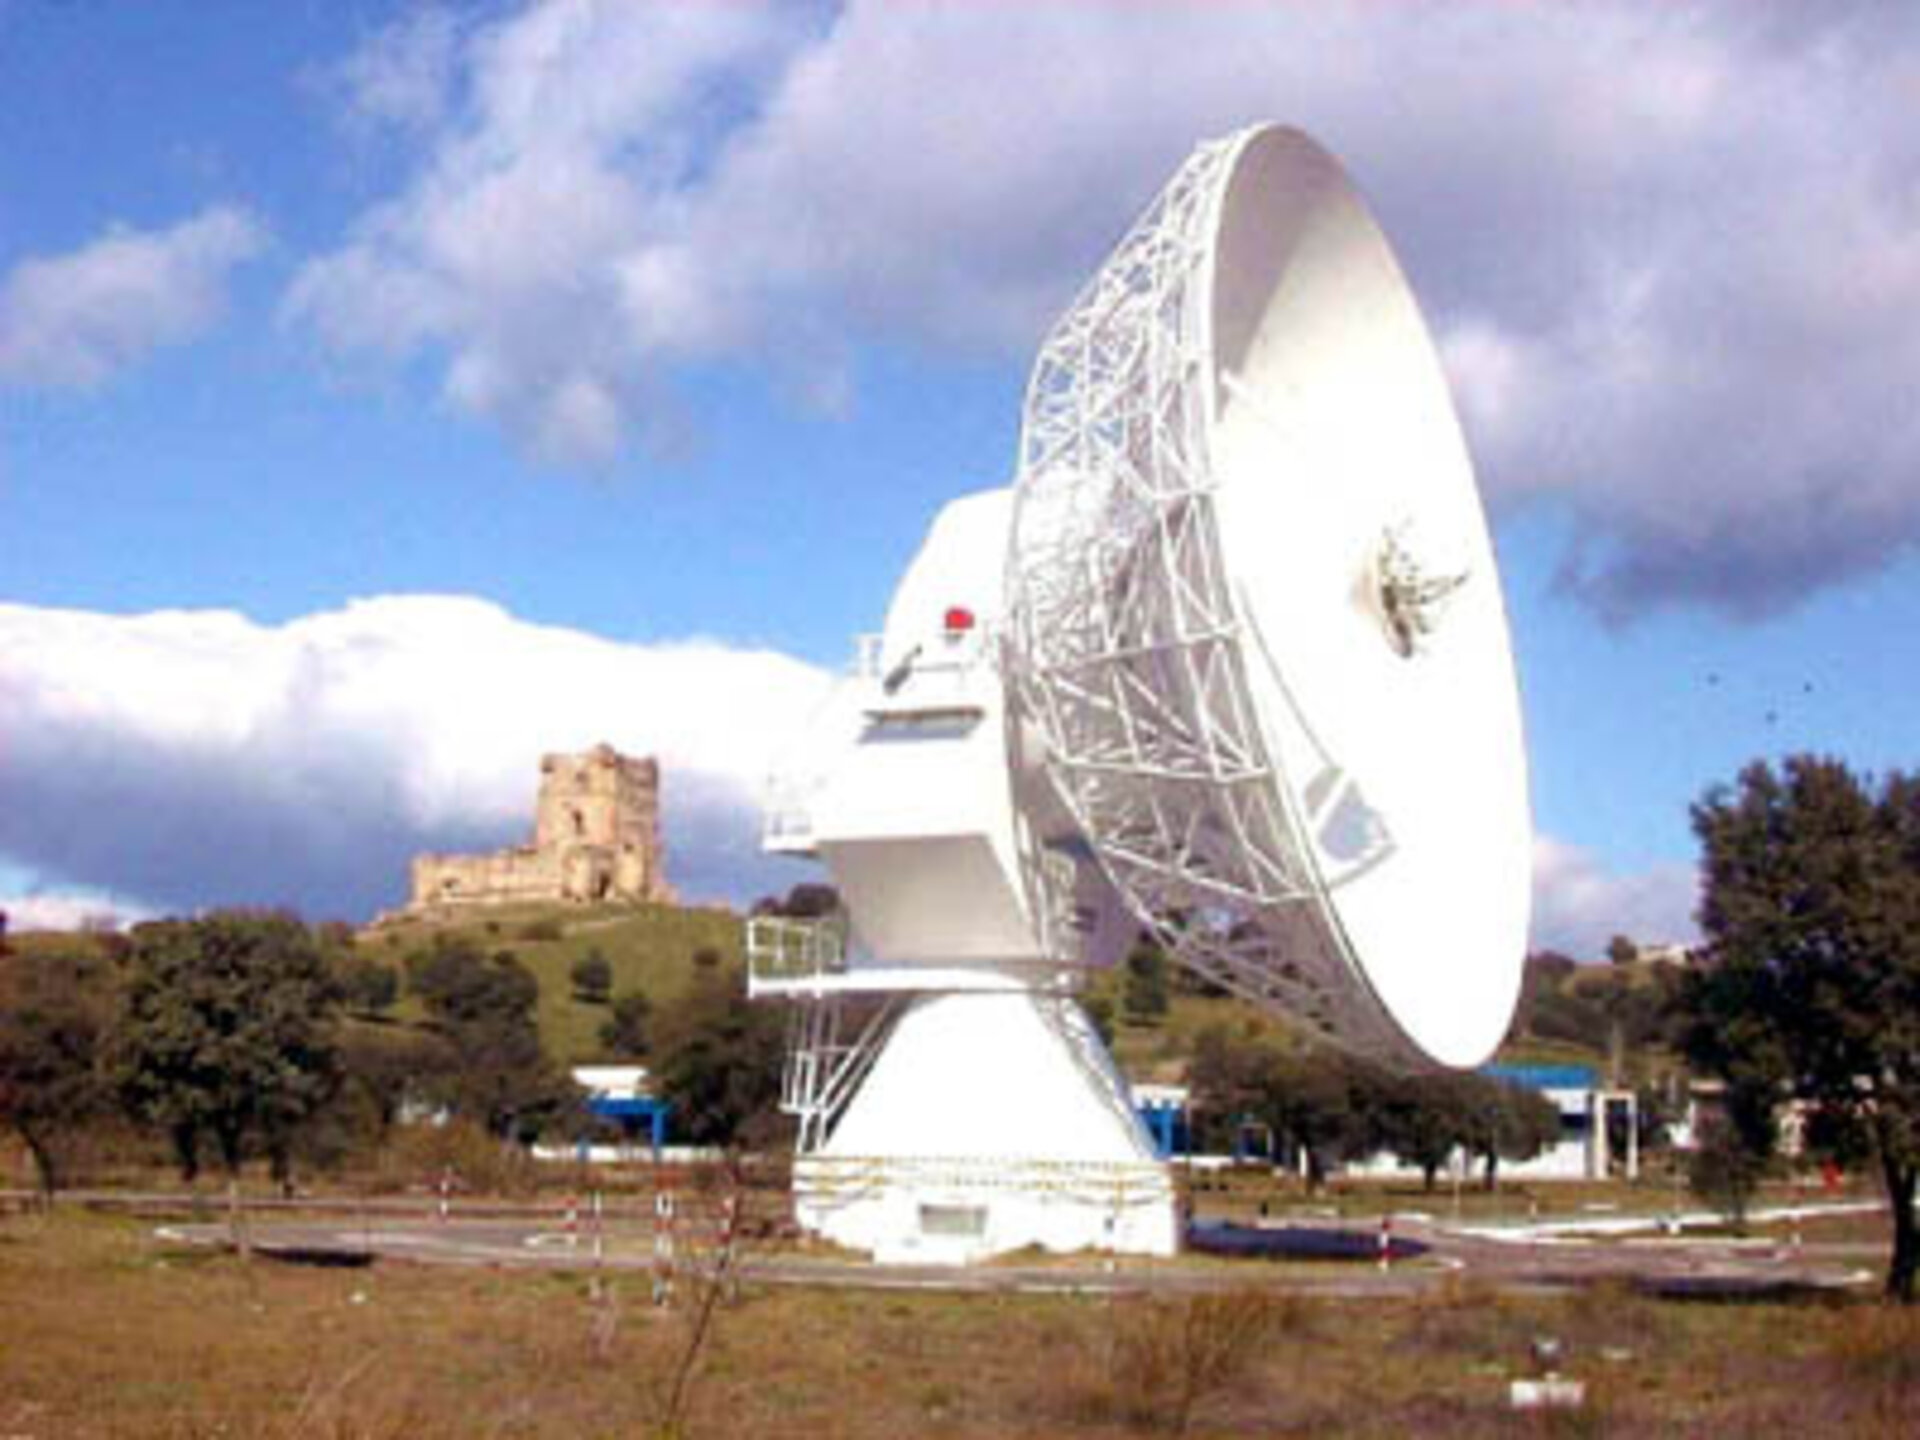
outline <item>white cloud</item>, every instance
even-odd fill
[[[344,101],[346,120],[354,126],[389,125],[422,132],[443,121],[452,102],[458,29],[453,13],[436,7],[421,7],[377,34],[324,77]]]
[[[5,912],[9,932],[15,934],[30,931],[71,931],[91,929],[122,929],[155,916],[145,907],[89,892],[48,892],[35,890],[16,894],[0,894],[0,912]]]
[[[124,918],[223,903],[292,904],[316,918],[360,918],[404,898],[406,861],[419,850],[485,848],[522,840],[529,830],[539,754],[607,742],[662,759],[669,877],[691,898],[747,899],[800,878],[794,867],[758,855],[758,809],[762,782],[827,692],[828,676],[787,656],[699,641],[642,646],[525,622],[478,598],[412,595],[371,598],[269,627],[227,611],[174,611],[125,616],[0,604],[0,734],[0,890],[15,927],[69,926],[106,911]],[[1591,958],[1618,932],[1648,944],[1694,937],[1695,870],[1678,863],[1635,874],[1612,873],[1590,852],[1543,835],[1536,840],[1534,945]]]
[[[700,641],[642,646],[525,622],[484,601],[452,597],[394,595],[265,627],[229,612],[189,611],[123,616],[0,605],[0,729],[9,741],[0,753],[0,860],[60,882],[47,888],[99,887],[164,909],[223,903],[294,904],[315,917],[360,917],[403,898],[410,854],[518,842],[529,833],[539,754],[606,742],[661,758],[668,875],[689,898],[748,897],[797,877],[758,856],[758,794],[775,753],[808,717],[826,687],[822,674],[788,657]]]
[[[1563,497],[1583,531],[1567,584],[1612,615],[1675,600],[1757,614],[1889,557],[1920,535],[1920,414],[1909,400],[1920,353],[1920,128],[1912,124],[1920,19],[1908,7],[1761,3],[1387,6],[899,6],[856,0],[811,31],[755,6],[658,6],[549,0],[449,40],[453,76],[434,93],[458,95],[425,130],[411,183],[364,213],[341,247],[304,268],[288,307],[336,350],[444,357],[447,398],[558,461],[603,460],[648,432],[676,363],[748,355],[791,392],[842,397],[847,353],[865,340],[1021,355],[1193,140],[1267,116],[1305,125],[1347,158],[1395,234],[1454,363],[1490,490],[1499,498]],[[361,68],[405,67],[421,44],[417,21],[375,39]]]
[[[593,464],[612,458],[653,415],[653,356],[625,318],[620,268],[664,223],[657,202],[673,193],[723,117],[710,114],[718,90],[759,78],[793,32],[792,22],[770,7],[747,4],[653,7],[593,0],[555,0],[460,34],[411,20],[376,35],[347,65],[353,114],[398,112],[432,132],[411,185],[362,214],[343,246],[304,265],[288,293],[285,311],[337,352],[405,356],[430,347],[446,356],[442,395],[454,408],[502,423],[537,457],[560,464]],[[443,77],[448,46],[457,47],[456,75]]]
[[[0,384],[49,387],[95,386],[155,349],[189,340],[215,323],[224,307],[229,271],[258,252],[265,241],[261,225],[246,212],[230,206],[215,206],[169,228],[144,231],[117,225],[72,253],[24,259],[0,280]]]
[[[1631,874],[1609,870],[1592,852],[1542,834],[1534,845],[1534,908],[1532,948],[1557,950],[1578,959],[1599,959],[1613,935],[1623,934],[1641,945],[1694,942],[1699,936],[1693,913],[1699,895],[1696,867],[1674,862]]]

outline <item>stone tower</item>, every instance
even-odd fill
[[[658,845],[653,821],[657,813],[659,773],[655,759],[625,757],[604,743],[583,754],[546,754],[542,759],[534,845],[536,849],[562,849],[578,845],[643,848]]]
[[[672,903],[674,896],[664,877],[659,821],[659,768],[655,759],[627,757],[603,743],[582,754],[550,754],[543,756],[533,844],[484,855],[419,855],[413,860],[410,909],[523,902],[633,900]]]

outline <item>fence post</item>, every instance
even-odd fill
[[[663,1189],[655,1195],[655,1214],[653,1302],[657,1307],[671,1304],[674,1260],[673,1234],[674,1202],[671,1192]]]

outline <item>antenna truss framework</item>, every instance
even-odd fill
[[[1212,268],[1220,208],[1250,130],[1201,147],[1178,172],[1049,334],[1036,361],[1026,397],[1011,551],[1006,655],[1011,727],[1027,721],[1045,738],[1044,772],[1125,904],[1180,961],[1227,989],[1307,1023],[1340,1046],[1399,1064],[1419,1065],[1420,1053],[1387,1015],[1340,938],[1304,824],[1248,689],[1248,666],[1262,662],[1256,636],[1238,610],[1221,551],[1207,441],[1213,415]],[[1025,879],[1038,915],[1071,910],[1070,878],[1043,848],[1028,857]]]

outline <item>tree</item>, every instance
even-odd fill
[[[320,922],[313,927],[315,938],[323,950],[337,955],[353,951],[356,946],[356,936],[353,926],[347,922],[335,919]]]
[[[1321,1189],[1333,1164],[1362,1157],[1376,1148],[1369,1117],[1376,1076],[1366,1068],[1330,1051],[1318,1049],[1279,1056],[1266,1072],[1263,1112],[1279,1141],[1296,1149],[1304,1159],[1309,1192]]]
[[[1193,1097],[1196,1129],[1201,1142],[1223,1148],[1232,1145],[1240,1126],[1250,1121],[1267,1126],[1277,1143],[1293,1149],[1304,1159],[1308,1189],[1320,1189],[1332,1165],[1376,1148],[1369,1120],[1372,1073],[1334,1053],[1320,1050],[1292,1051],[1252,1026],[1234,1029],[1215,1023],[1199,1033],[1188,1077]]]
[[[840,910],[840,897],[833,886],[817,882],[800,882],[791,887],[785,897],[763,896],[752,905],[752,915],[821,920]]]
[[[1560,1139],[1560,1118],[1556,1107],[1537,1092],[1484,1074],[1459,1077],[1464,1125],[1462,1141],[1472,1156],[1481,1162],[1484,1188],[1491,1193],[1496,1187],[1499,1161],[1523,1162],[1535,1158]]]
[[[166,920],[136,927],[127,963],[125,1005],[114,1046],[113,1067],[121,1095],[134,1116],[167,1132],[188,1180],[197,1173],[199,1139],[211,1135],[230,1178],[237,1175],[249,1137],[259,1140],[272,1159],[276,1175],[283,1180],[293,1135],[332,1095],[337,1079],[337,986],[311,933],[293,915],[228,910],[192,920]]]
[[[442,933],[434,935],[426,948],[410,953],[405,960],[408,989],[422,1001],[431,1019],[442,1031],[503,1016],[532,1017],[539,995],[538,981],[511,950],[502,949],[487,958],[469,938]]]
[[[1606,953],[1610,964],[1616,967],[1630,966],[1638,960],[1639,948],[1631,939],[1623,934],[1614,934],[1608,943]]]
[[[1720,1211],[1736,1234],[1743,1233],[1752,1196],[1771,1167],[1771,1139],[1759,1146],[1727,1112],[1709,1112],[1702,1118],[1687,1170],[1689,1189]]]
[[[344,1031],[341,1046],[342,1096],[357,1103],[366,1116],[362,1126],[375,1140],[383,1141],[408,1104],[422,1099],[433,1089],[435,1079],[451,1068],[452,1054],[444,1037],[407,1027],[353,1026]]]
[[[393,967],[369,957],[349,953],[335,961],[335,971],[345,1006],[352,1013],[368,1018],[377,1017],[392,1009],[399,997],[399,976]]]
[[[1196,1141],[1212,1149],[1232,1149],[1240,1126],[1249,1119],[1267,1123],[1265,1111],[1272,1090],[1271,1075],[1280,1058],[1274,1043],[1248,1026],[1232,1028],[1217,1022],[1199,1032],[1187,1075],[1191,1096]]]
[[[556,1067],[542,1046],[535,1015],[539,992],[538,979],[508,950],[486,957],[466,938],[439,934],[426,949],[407,957],[408,986],[426,1007],[429,1027],[446,1041],[447,1064],[425,1082],[428,1095],[456,1115],[470,1118],[498,1138],[530,1141],[547,1128],[574,1117],[581,1099],[576,1085]]]
[[[840,897],[832,885],[815,882],[800,882],[791,887],[780,908],[781,913],[790,918],[803,919],[819,919],[834,914],[840,907]]]
[[[1161,947],[1150,939],[1142,938],[1126,954],[1123,969],[1122,1005],[1129,1022],[1138,1025],[1156,1025],[1167,1013],[1169,1006],[1168,961]]]
[[[661,1095],[671,1103],[676,1130],[692,1143],[714,1145],[757,1142],[775,1125],[785,1047],[783,1018],[771,1007],[749,1003],[740,971],[713,968],[696,970],[687,991],[658,1008],[652,1035],[652,1075]]]
[[[1101,991],[1090,990],[1080,996],[1080,1006],[1103,1046],[1110,1047],[1114,1044],[1115,1023],[1114,1004],[1110,995]]]
[[[612,967],[603,953],[596,947],[588,950],[569,970],[575,999],[584,1003],[603,1005],[608,1004],[613,980]]]
[[[599,1038],[602,1048],[610,1054],[626,1057],[641,1058],[648,1053],[650,1023],[653,1007],[650,997],[644,992],[635,991],[621,996],[613,1003],[609,1018],[600,1027]]]
[[[1914,1201],[1920,1165],[1920,778],[1893,772],[1876,786],[1835,760],[1804,755],[1747,766],[1734,786],[1710,789],[1691,813],[1704,858],[1700,923],[1707,942],[1681,990],[1682,1043],[1695,1065],[1727,1082],[1729,1123],[1735,1128],[1770,1129],[1778,1102],[1796,1096],[1810,1111],[1809,1133],[1827,1150],[1877,1161],[1893,1215],[1893,1241],[1885,1288],[1888,1297],[1910,1304],[1920,1260]]]
[[[109,975],[99,957],[78,952],[0,951],[0,1124],[18,1134],[32,1156],[43,1193],[51,1200],[59,1185],[59,1140],[63,1135],[97,1117],[106,1106],[107,1094],[98,1063],[108,1016]]]
[[[1467,1087],[1462,1081],[1474,1078],[1448,1075],[1424,1075],[1383,1078],[1379,1085],[1374,1131],[1381,1147],[1392,1151],[1402,1162],[1412,1164],[1422,1172],[1424,1191],[1433,1191],[1439,1169],[1466,1143],[1470,1129]]]

